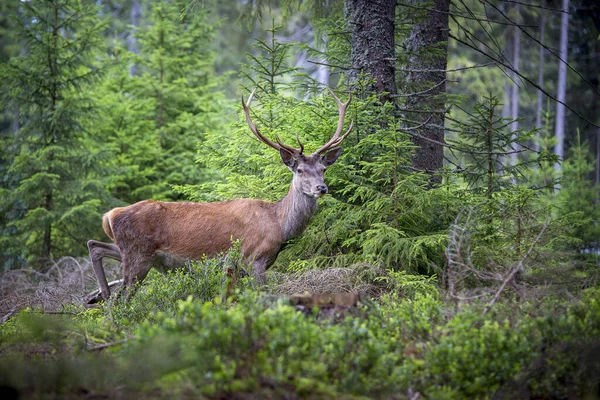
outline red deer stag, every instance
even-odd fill
[[[87,242],[94,270],[100,286],[100,294],[88,302],[110,298],[110,289],[105,276],[102,260],[106,257],[120,261],[122,265],[123,284],[127,297],[131,296],[134,284],[143,280],[152,267],[164,270],[180,267],[188,260],[197,260],[205,256],[212,257],[231,248],[231,240],[242,239],[241,251],[246,263],[253,265],[253,274],[260,284],[266,283],[265,271],[274,263],[283,242],[300,235],[317,209],[317,199],[327,193],[328,188],[324,183],[324,170],[336,161],[342,150],[339,146],[352,129],[352,123],[342,136],[345,113],[351,98],[344,104],[329,90],[338,105],[339,115],[337,128],[332,138],[314,153],[308,156],[303,154],[304,147],[298,138],[299,149],[284,144],[278,138],[273,142],[261,134],[251,119],[250,108],[254,90],[245,105],[242,95],[242,105],[249,128],[259,140],[278,151],[284,164],[293,172],[293,178],[288,194],[278,202],[269,202],[256,199],[241,199],[210,203],[142,201],[126,207],[113,208],[103,216],[103,230],[116,244],[110,244],[92,240]]]

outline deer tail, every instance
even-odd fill
[[[107,236],[113,240],[114,241],[115,239],[114,234],[112,230],[111,222],[112,216],[114,209],[103,215],[102,225],[103,229]]]

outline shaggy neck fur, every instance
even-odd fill
[[[311,196],[307,196],[293,185],[292,185],[287,195],[276,204],[277,214],[280,218],[284,241],[299,236],[305,229],[311,218],[315,213],[317,208],[317,199]]]

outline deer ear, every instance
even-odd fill
[[[280,148],[280,155],[283,162],[287,167],[291,169],[295,166],[296,162],[296,160],[292,153],[283,148]]]
[[[341,154],[342,153],[342,149],[343,148],[340,147],[330,150],[321,157],[321,161],[324,166],[327,167],[333,164]]]

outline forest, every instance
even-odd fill
[[[9,0],[0,2],[0,395],[4,399],[466,399],[600,399],[600,1],[586,0]],[[127,282],[128,241],[110,239],[119,226],[103,214],[145,200],[170,203],[144,203],[191,212],[192,202],[222,204],[225,210],[205,232],[200,222],[171,222],[176,232],[167,240],[201,246],[227,234],[227,248],[180,260],[179,268],[161,272],[156,267]],[[238,221],[227,204],[261,204],[242,213],[248,233],[269,231],[260,210],[296,202],[290,196],[304,176],[326,170],[302,221],[280,219],[265,276],[258,273],[255,238],[228,233]],[[140,211],[134,238],[137,247],[145,243],[168,222]],[[90,243],[101,242],[120,255],[104,259],[103,269],[114,295],[105,297]]]

